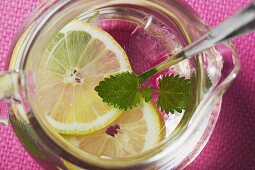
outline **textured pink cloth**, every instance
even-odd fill
[[[241,169],[246,170],[250,170],[255,169],[255,65],[255,38],[255,34],[250,34],[234,41],[241,59],[242,67],[240,74],[224,97],[222,109],[217,125],[214,132],[205,148],[193,163],[186,168],[192,170],[198,169],[205,170],[237,170]],[[40,0],[0,0],[0,69],[3,69],[4,64],[11,41],[22,22],[25,18],[40,2]],[[41,169],[29,156],[19,143],[11,128],[0,126],[0,170],[37,170]],[[248,4],[249,0],[186,0],[209,25],[214,26],[226,18],[245,5]],[[0,105],[0,112],[4,106]]]

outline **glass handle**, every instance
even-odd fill
[[[24,84],[23,81],[24,80],[22,74],[17,72],[0,72],[0,101],[2,101],[6,103],[21,103],[20,97],[20,91]],[[8,125],[8,112],[4,111],[5,110],[0,110],[0,124]]]

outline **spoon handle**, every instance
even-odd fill
[[[190,57],[218,44],[227,40],[232,39],[246,33],[253,31],[255,28],[255,2],[253,2],[245,8],[222,23],[217,26],[209,32],[196,41],[190,45],[184,48],[183,50],[186,57]]]
[[[223,22],[207,33],[199,39],[184,48],[173,56],[163,62],[159,64],[155,67],[143,73],[139,76],[142,81],[146,80],[147,79],[153,75],[168,68],[177,63],[185,59],[190,58],[201,52],[218,44],[227,40],[232,39],[241,35],[252,31],[255,30],[255,1],[252,2],[252,3],[243,9],[239,12]]]

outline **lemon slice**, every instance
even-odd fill
[[[153,104],[150,102],[148,103],[142,103],[141,106],[123,112],[119,118],[105,128],[91,134],[79,136],[63,136],[67,141],[76,147],[86,152],[97,156],[111,158],[123,158],[133,156],[140,153],[150,149],[158,144],[163,138],[165,134],[165,129],[164,122],[162,117]]]
[[[38,106],[40,106],[40,112],[44,112],[49,123],[61,134],[87,134],[99,129],[103,128],[116,119],[121,113],[120,111],[104,103],[94,89],[103,78],[109,75],[125,71],[131,71],[131,69],[126,53],[121,47],[109,34],[97,27],[81,21],[73,21],[62,29],[52,40],[43,56],[44,64],[40,65],[37,80],[37,86],[36,90],[39,100]]]

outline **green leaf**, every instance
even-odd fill
[[[99,96],[103,99],[104,102],[108,103],[108,105],[112,105],[116,108],[127,110],[128,108],[132,108],[138,105],[140,101],[139,92],[138,94],[139,78],[135,74],[128,72],[124,72],[114,75],[112,75],[109,77],[100,82],[98,86],[95,87],[95,91],[97,91]]]
[[[154,90],[152,87],[143,87],[141,90],[141,92],[145,100],[145,102],[149,102],[153,94]]]
[[[180,112],[187,107],[187,105],[189,98],[191,94],[191,84],[190,80],[183,78],[185,77],[180,77],[179,75],[173,76],[175,75],[165,75],[159,82],[159,86],[158,95],[159,93],[158,105],[161,109],[161,110],[166,112],[167,113],[174,113],[174,111]]]

